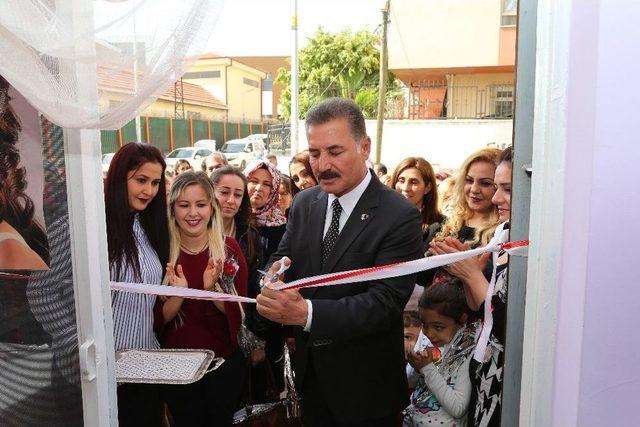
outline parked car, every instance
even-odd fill
[[[227,141],[222,147],[220,151],[225,155],[230,165],[237,167],[243,170],[249,162],[262,157],[264,152],[263,143],[261,139],[242,138],[244,139],[236,139]]]
[[[217,149],[216,140],[212,139],[202,139],[194,143],[194,147],[198,147],[211,149],[212,151],[216,151]]]
[[[106,153],[102,155],[102,169],[103,177],[106,177],[107,174],[109,169],[110,163],[113,158],[115,154],[116,153]]]
[[[171,152],[164,158],[168,168],[173,168],[176,162],[181,159],[187,160],[195,171],[200,171],[202,167],[202,160],[214,151],[208,148],[197,147],[184,147],[176,149]]]

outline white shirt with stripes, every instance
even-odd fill
[[[154,332],[153,327],[154,316],[153,312],[156,296],[115,291],[111,291],[115,350],[130,349],[159,349],[160,345]],[[127,266],[121,269],[120,277],[115,277],[115,267],[111,266],[111,279],[123,282],[154,284],[161,284],[163,270],[158,255],[150,243],[139,221],[139,215],[136,213],[133,225],[133,231],[136,243],[140,268],[140,279],[136,279],[133,267]]]

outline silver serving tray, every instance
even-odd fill
[[[214,352],[210,350],[188,349],[130,349],[117,351],[115,356],[116,362],[115,370],[117,383],[184,384],[188,384],[198,381],[208,372],[217,369],[225,360],[221,358],[215,358]],[[217,362],[209,369],[213,361]]]

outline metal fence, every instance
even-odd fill
[[[510,82],[481,85],[453,85],[445,81],[421,81],[410,86],[406,94],[393,98],[387,102],[386,117],[393,119],[509,119],[513,118],[514,94],[514,84]]]
[[[142,141],[157,146],[164,154],[176,148],[191,146],[200,139],[215,139],[218,150],[227,140],[245,137],[255,133],[265,133],[267,126],[266,122],[252,123],[188,119],[179,119],[156,117],[140,117],[140,133]],[[124,144],[137,140],[135,119],[119,129],[115,130],[101,130],[102,153],[113,153]]]
[[[291,135],[290,124],[280,123],[281,124],[270,125],[267,130],[268,140],[268,151],[273,154],[284,156],[290,155],[291,151],[291,143],[290,139]]]

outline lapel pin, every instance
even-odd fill
[[[369,215],[367,214],[362,214],[361,217],[361,221],[366,221],[364,220],[368,219]]]

